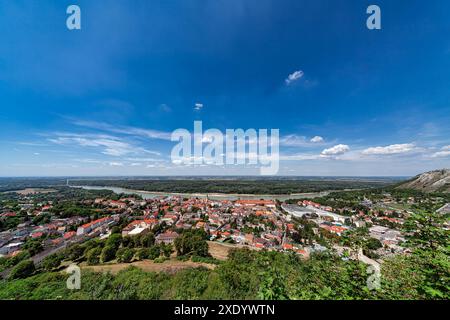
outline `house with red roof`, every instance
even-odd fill
[[[64,240],[68,240],[74,237],[75,235],[76,237],[76,232],[74,231],[68,231],[70,232],[66,232],[63,236]]]
[[[77,229],[77,235],[82,235],[88,233],[97,228],[106,225],[115,220],[111,217],[104,217],[91,222],[85,224],[81,226]]]
[[[40,238],[45,234],[42,232],[36,232],[31,234],[31,238],[36,239]]]

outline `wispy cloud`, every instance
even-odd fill
[[[405,144],[394,144],[386,146],[371,147],[366,149],[361,152],[364,155],[391,155],[408,153],[416,150],[416,148],[415,144],[409,143]]]
[[[440,151],[434,153],[431,157],[435,158],[448,157],[450,156],[450,145],[442,147]]]
[[[316,136],[312,138],[308,138],[304,136],[300,136],[295,134],[289,134],[291,135],[286,135],[281,137],[280,140],[280,145],[286,146],[289,147],[301,147],[312,146],[324,142],[323,138],[319,136]]]
[[[161,112],[169,113],[173,110],[166,104],[162,104],[158,106],[158,110]]]
[[[65,133],[60,133],[54,138],[49,138],[48,141],[61,145],[76,145],[81,147],[98,148],[100,149],[102,154],[113,156],[123,156],[129,154],[138,154],[140,153],[155,154],[156,152],[148,150],[144,148],[135,146],[119,138],[108,135],[100,135]]]
[[[288,76],[285,80],[286,85],[289,85],[294,82],[302,78],[304,74],[304,72],[300,70],[294,72],[293,73],[288,75]]]
[[[110,162],[109,165],[112,166],[121,167],[125,165],[121,162]]]
[[[280,160],[283,161],[296,161],[315,160],[319,160],[323,158],[318,154],[294,154],[292,155],[280,155]]]
[[[74,120],[73,124],[84,127],[94,129],[116,133],[124,134],[129,135],[142,136],[147,138],[165,140],[171,140],[171,132],[168,132],[150,129],[145,129],[136,127],[111,125],[107,123],[92,121],[78,120]]]
[[[204,105],[203,103],[195,103],[194,108],[194,110],[199,111],[203,109]]]

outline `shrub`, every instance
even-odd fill
[[[163,256],[160,257],[159,257],[155,259],[154,260],[155,263],[162,263],[167,260],[169,259]]]
[[[159,257],[161,253],[160,248],[159,246],[154,246],[150,248],[149,251],[148,259],[154,260],[155,259]]]
[[[130,263],[133,258],[135,251],[129,248],[119,248],[121,249],[117,250],[116,257],[118,262]]]
[[[109,246],[115,248],[115,250],[117,250],[122,242],[122,236],[119,234],[111,234],[108,238],[106,242],[106,246]]]
[[[102,253],[102,249],[98,247],[97,248],[93,248],[88,251],[86,255],[86,257],[88,265],[94,265],[100,263],[100,256]]]
[[[178,255],[192,255],[203,256],[205,257],[209,255],[208,249],[208,245],[204,237],[203,233],[201,233],[197,230],[190,230],[184,232],[179,237],[175,239],[175,247]]]
[[[31,260],[25,260],[21,262],[18,265],[13,268],[10,274],[10,278],[13,279],[17,279],[26,278],[30,276],[34,273],[36,268],[35,267],[34,262]]]
[[[79,260],[83,257],[84,253],[84,248],[78,244],[73,244],[75,245],[70,246],[66,251],[67,260],[75,261]]]
[[[60,266],[62,259],[63,261],[63,256],[58,254],[52,254],[44,259],[42,262],[42,266],[45,270],[50,271]]]
[[[102,249],[100,259],[102,263],[110,261],[114,259],[115,258],[117,249],[115,247],[108,245]]]
[[[155,238],[152,232],[147,234],[143,235],[140,240],[140,242],[141,246],[147,248],[152,247],[155,243]]]

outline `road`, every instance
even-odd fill
[[[68,241],[66,241],[59,245],[58,246],[49,248],[39,253],[32,257],[31,258],[31,259],[37,267],[46,257],[47,257],[64,249],[69,245],[76,243],[80,243],[85,241],[89,239],[89,237],[85,236],[75,236],[75,237]],[[8,277],[12,269],[13,268],[9,268],[0,273],[0,278],[4,279]]]

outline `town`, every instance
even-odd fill
[[[209,242],[239,247],[246,247],[257,250],[265,250],[295,253],[306,259],[315,251],[335,250],[342,258],[358,258],[358,254],[352,250],[352,245],[344,240],[356,230],[364,229],[369,245],[360,253],[374,259],[379,259],[410,250],[402,245],[405,239],[402,227],[406,218],[414,212],[409,210],[394,208],[399,206],[393,196],[387,193],[379,195],[375,202],[364,197],[356,206],[333,206],[317,203],[327,201],[321,198],[317,200],[291,200],[284,202],[276,200],[213,200],[206,198],[183,198],[179,196],[163,196],[145,200],[138,196],[131,195],[95,197],[91,194],[91,199],[81,199],[75,203],[81,207],[68,210],[57,201],[66,204],[67,200],[38,200],[47,198],[52,194],[36,190],[29,192],[14,194],[14,201],[3,201],[0,218],[4,230],[12,220],[20,223],[0,233],[0,255],[7,258],[17,256],[26,249],[31,249],[33,262],[38,264],[46,257],[72,245],[92,239],[106,239],[111,235],[113,228],[118,229],[122,237],[134,237],[152,233],[157,244],[173,245],[174,241],[185,230],[203,230]],[[437,212],[446,213],[450,212],[450,204],[445,203]],[[411,206],[420,201],[412,197],[408,197],[404,204]],[[94,214],[76,214],[82,211]],[[59,208],[65,212],[57,212]]]

